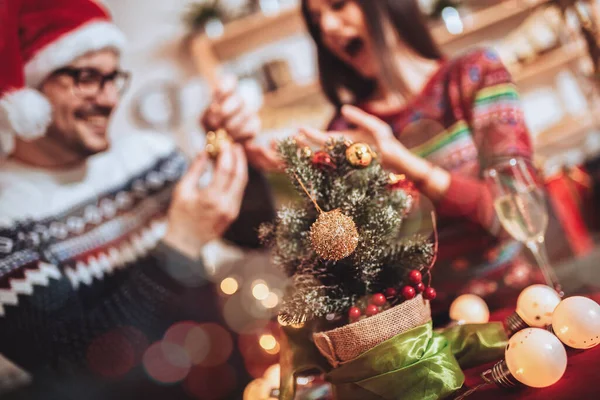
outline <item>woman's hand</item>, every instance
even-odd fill
[[[283,160],[280,158],[276,148],[277,143],[273,140],[270,144],[270,146],[262,146],[254,140],[244,143],[244,148],[247,158],[254,167],[265,172],[271,172],[282,171],[285,166]]]
[[[382,120],[355,107],[346,105],[341,111],[346,120],[358,128],[354,130],[322,132],[318,130],[305,128],[301,130],[303,135],[296,138],[300,145],[309,145],[313,143],[323,146],[332,136],[342,136],[354,142],[361,142],[373,145],[381,158],[380,162],[384,168],[394,172],[404,174],[418,185],[419,189],[427,196],[434,201],[441,199],[449,187],[451,176],[446,170],[433,165],[425,159],[412,153],[395,137],[391,128]]]
[[[357,107],[346,105],[341,110],[343,116],[346,120],[357,128],[352,130],[323,132],[315,129],[306,128],[302,128],[301,132],[306,139],[301,136],[296,139],[302,145],[308,145],[312,142],[318,145],[323,145],[333,136],[341,136],[354,142],[359,142],[366,143],[374,147],[381,158],[380,162],[387,169],[393,170],[397,172],[406,173],[402,170],[406,157],[412,155],[394,135],[392,130],[385,122],[374,116],[363,111]]]

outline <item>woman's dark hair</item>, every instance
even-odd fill
[[[398,71],[394,57],[386,42],[385,33],[386,26],[390,26],[397,32],[398,36],[420,56],[432,60],[442,59],[442,53],[433,38],[422,14],[415,0],[349,0],[354,2],[362,9],[374,47],[375,54],[380,64],[383,77],[395,90],[402,94],[407,95],[407,86]],[[312,20],[307,0],[302,0],[302,11],[308,30],[316,45],[321,86],[328,99],[337,107],[341,107],[344,103],[340,96],[340,89],[345,89],[351,94],[355,102],[362,102],[375,90],[375,82],[365,78],[358,73],[350,66],[333,54],[324,44],[321,38],[320,27]]]

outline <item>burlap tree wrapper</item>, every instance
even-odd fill
[[[314,334],[313,339],[315,344],[321,353],[329,362],[335,368],[344,363],[354,359],[363,353],[393,337],[429,322],[431,317],[429,302],[423,300],[420,293],[417,297],[376,315],[348,325],[328,331]]]
[[[433,332],[429,304],[420,296],[391,309],[358,322],[327,331],[318,328],[317,324],[310,323],[300,329],[285,327],[281,343],[281,400],[293,400],[295,392],[295,378],[304,371],[318,369],[325,373],[325,377],[332,385],[335,398],[346,400],[397,400],[436,400],[453,395],[462,385],[464,378],[461,369],[501,359],[507,342],[502,323],[474,324],[463,325]]]

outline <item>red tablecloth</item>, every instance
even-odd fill
[[[502,389],[492,385],[485,386],[467,398],[474,400],[481,399],[490,400],[498,398],[504,400],[508,399],[547,400],[577,400],[600,399],[600,345],[592,349],[583,351],[568,349],[568,363],[566,371],[562,379],[551,387],[540,389],[529,388],[524,386],[511,390]],[[494,363],[470,369],[465,371],[466,378],[465,385],[466,389],[482,384],[481,373],[490,368]],[[491,315],[491,321],[503,321],[513,310],[505,310]],[[600,303],[600,293],[588,296]]]

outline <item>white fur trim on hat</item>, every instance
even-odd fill
[[[26,140],[33,140],[44,135],[48,126],[51,121],[52,109],[48,100],[39,91],[29,88],[24,88],[6,93],[0,100],[0,152],[6,154],[12,152],[14,145],[14,136],[16,135]]]
[[[64,67],[68,65],[76,59],[90,52],[101,50],[107,48],[113,48],[120,52],[124,49],[126,40],[122,32],[112,23],[104,21],[93,21],[83,25],[75,30],[65,34],[53,42],[41,49],[25,66],[25,76],[27,85],[31,87],[36,87],[51,73],[55,70]]]

